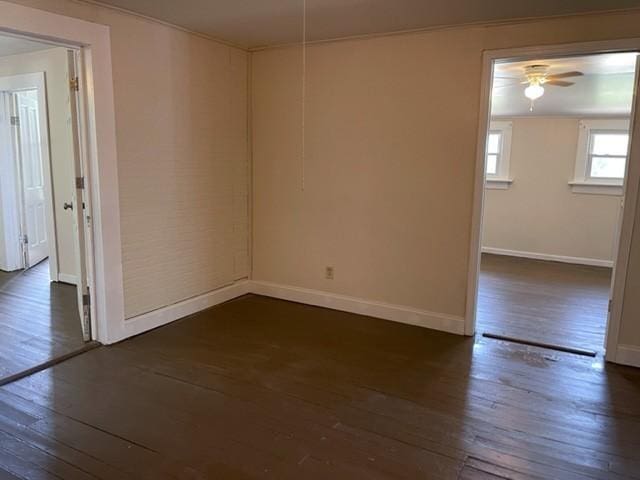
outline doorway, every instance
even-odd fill
[[[79,118],[74,88],[76,50],[20,38],[0,36],[0,136],[2,143],[0,155],[0,330],[4,333],[0,338],[0,382],[10,381],[18,375],[76,352],[85,351],[91,336],[86,300],[87,290],[83,218],[86,205],[78,178],[83,178],[78,140]]]
[[[603,45],[586,44],[488,53],[485,58],[487,79],[484,88],[487,116],[479,142],[482,147],[478,171],[473,241],[471,247],[472,261],[466,331],[504,340],[592,356],[606,355],[613,361],[628,251],[621,238],[628,227],[637,192],[637,168],[629,168],[634,158],[632,130],[637,79],[637,50],[633,48],[610,49]],[[629,207],[623,209],[626,192]],[[605,343],[615,346],[606,352]]]

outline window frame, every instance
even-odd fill
[[[495,173],[492,173],[487,170],[486,174],[488,178],[495,177],[499,175],[500,167],[503,154],[504,135],[502,130],[495,129],[493,130],[489,130],[488,135],[488,139],[493,135],[498,135],[500,139],[499,142],[499,147],[497,153],[489,152],[489,139],[487,142],[487,153],[486,151],[487,167],[488,165],[488,158],[492,155],[496,156],[496,169]]]
[[[511,143],[512,139],[512,121],[491,121],[486,137],[484,158],[485,160],[485,187],[489,189],[508,189],[514,179],[510,178]],[[489,135],[493,133],[499,133],[501,137],[500,147],[496,162],[496,174],[490,174],[486,172],[488,161],[489,151],[488,153]]]
[[[608,154],[597,155],[593,153],[594,140],[594,136],[599,135],[613,134],[616,135],[625,135],[629,136],[628,130],[612,130],[590,129],[588,135],[588,144],[586,165],[585,180],[595,182],[610,181],[621,185],[624,181],[624,173],[622,177],[596,177],[592,175],[593,159],[594,157],[603,158],[624,158],[625,162],[625,167],[629,157],[628,150],[626,155],[606,155]]]
[[[592,155],[593,135],[608,133],[632,135],[629,129],[630,123],[629,119],[619,119],[582,119],[579,123],[578,145],[574,173],[574,178],[568,183],[574,193],[614,195],[619,196],[623,194],[623,190],[629,158],[629,150],[625,158],[625,174],[621,179],[617,178],[595,177],[591,176],[592,160],[593,156],[602,157],[606,155]],[[621,158],[615,155],[611,158]]]

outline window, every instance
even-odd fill
[[[629,134],[625,131],[595,132],[593,130],[590,134],[589,149],[589,160],[588,177],[592,179],[616,179],[622,182],[624,176],[627,158]]]
[[[486,172],[487,176],[493,176],[498,174],[498,165],[500,160],[500,156],[502,148],[502,133],[499,131],[490,131],[489,134],[487,144],[487,151]]]
[[[512,181],[509,177],[510,149],[511,141],[511,132],[512,126],[511,122],[504,122],[492,121],[490,125],[490,129],[487,137],[485,158],[486,172],[486,187],[492,189],[504,189],[508,188]]]
[[[580,125],[579,139],[574,178],[570,184],[574,193],[594,193],[614,195],[621,195],[628,155],[629,139],[629,120],[581,120]]]

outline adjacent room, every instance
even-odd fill
[[[640,49],[640,0],[540,0],[536,2],[443,0],[0,0],[0,479],[453,479],[457,480],[640,479],[640,103],[637,68]]]
[[[0,333],[0,383],[7,382],[26,371],[86,349],[82,327],[77,286],[79,246],[76,238],[77,224],[73,209],[76,203],[73,123],[68,49],[17,37],[0,35]]]
[[[630,123],[636,74],[637,53],[631,52],[497,63],[494,69],[490,121],[488,134],[485,197],[482,237],[482,255],[477,328],[483,334],[554,347],[573,349],[580,354],[603,354],[613,269],[618,248],[624,184],[629,145]]]

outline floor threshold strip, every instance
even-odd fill
[[[81,347],[68,353],[55,358],[30,368],[6,377],[0,378],[0,387],[34,374],[51,367],[101,346],[101,343],[95,341],[91,341],[86,343]]]
[[[578,348],[540,342],[502,335],[485,332],[481,336],[488,338],[526,345],[548,349],[574,354],[591,357],[596,357],[598,352],[591,350]]]

